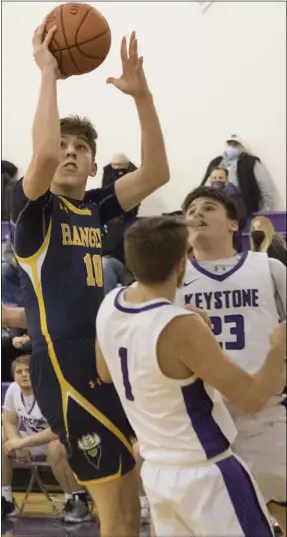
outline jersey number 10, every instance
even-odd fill
[[[103,282],[102,261],[100,255],[96,254],[92,256],[92,255],[87,253],[83,259],[86,266],[87,274],[87,285],[93,287],[97,286],[98,287],[103,287]]]

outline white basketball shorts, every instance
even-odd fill
[[[203,537],[251,537],[273,537],[269,521],[268,513],[262,496],[246,466],[240,459],[232,455],[216,463],[210,463],[200,467],[188,466],[158,466],[145,461],[142,467],[142,473],[143,484],[150,504],[151,512],[156,534],[161,537]]]
[[[232,447],[234,452],[238,455],[245,461],[257,482],[267,505],[272,500],[281,504],[286,504],[286,406],[278,404],[268,406],[259,413],[255,415],[237,415],[231,412],[233,419],[238,430],[238,434]]]

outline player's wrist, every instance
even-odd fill
[[[132,96],[134,100],[137,105],[148,104],[153,104],[153,97],[152,93],[148,90],[141,92],[134,95],[132,95]]]
[[[58,76],[58,67],[52,64],[50,65],[46,65],[41,68],[41,72],[42,78],[52,78],[56,80],[57,80]]]

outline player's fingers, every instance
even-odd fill
[[[106,81],[107,84],[111,84],[115,86],[117,86],[117,81],[118,79],[113,77],[109,77]]]
[[[121,44],[121,59],[123,66],[125,66],[128,60],[127,47],[127,43],[125,35],[122,39]]]
[[[130,39],[129,46],[129,58],[132,62],[136,64],[138,60],[138,46],[136,36],[136,32],[132,32]]]
[[[51,28],[50,28],[46,35],[45,39],[44,39],[43,43],[45,46],[49,46],[50,43],[53,37],[53,36],[57,29],[57,26],[55,25]]]
[[[137,64],[137,69],[140,70],[143,68],[143,58],[142,56],[138,59]]]
[[[36,30],[33,37],[33,44],[40,45],[41,45],[43,41],[43,37],[45,28],[45,23],[42,23]]]

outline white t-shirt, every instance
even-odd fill
[[[8,411],[16,411],[19,421],[19,425],[22,424],[27,434],[31,435],[42,431],[48,428],[49,426],[47,421],[42,414],[33,394],[29,396],[23,396],[19,385],[14,381],[8,388],[4,398],[3,410]]]

